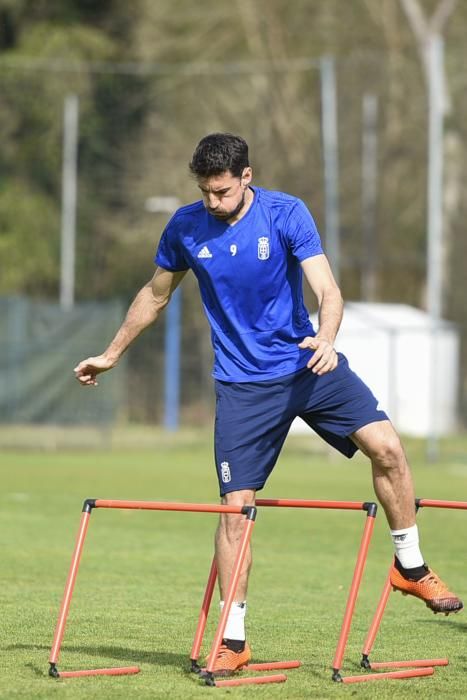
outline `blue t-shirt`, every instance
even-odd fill
[[[211,327],[211,336],[215,357],[213,375],[216,379],[231,382],[240,382],[269,380],[292,373],[304,367],[311,353],[296,346],[306,335],[315,335],[303,298],[301,261],[322,253],[321,242],[312,216],[302,201],[290,195],[253,187],[254,199],[247,213],[233,226],[210,215],[201,201],[180,208],[168,223],[161,237],[155,260],[160,267],[173,272],[192,269],[197,278],[205,311]]]

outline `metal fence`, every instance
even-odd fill
[[[105,425],[113,423],[120,412],[125,411],[125,362],[120,371],[103,378],[103,391],[85,391],[78,386],[73,374],[73,369],[76,363],[107,342],[122,317],[122,306],[117,302],[79,304],[73,310],[64,311],[55,303],[33,301],[25,298],[1,298],[0,303],[0,422],[19,424],[37,423]]]

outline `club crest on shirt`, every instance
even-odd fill
[[[258,260],[267,260],[270,256],[269,238],[264,236],[258,238]]]

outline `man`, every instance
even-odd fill
[[[359,449],[371,459],[374,489],[385,511],[395,547],[395,558],[390,580],[394,588],[422,599],[435,612],[459,612],[464,605],[425,564],[419,548],[411,475],[401,443],[385,413],[377,408],[377,401],[361,380],[351,371],[344,356],[335,352],[334,343],[342,319],[343,301],[323,251],[313,219],[303,203],[292,196],[253,187],[247,144],[242,138],[229,134],[212,134],[200,140],[189,166],[202,193],[202,200],[177,210],[163,233],[155,259],[157,266],[154,276],[138,293],[113,341],[102,355],[84,360],[74,370],[82,385],[95,386],[97,374],[115,366],[129,344],[148,326],[155,321],[190,268],[197,277],[204,308],[212,329],[216,397],[215,456],[222,503],[234,505],[254,504],[256,491],[263,487],[276,462],[293,419],[299,415],[326,441],[349,458]],[[246,594],[251,557],[248,553],[228,619],[225,635],[214,669],[216,675],[231,674],[248,662],[252,655],[245,639]],[[244,522],[241,516],[222,513],[216,534],[215,543],[222,606]],[[302,287],[303,274],[319,302],[319,329],[315,333],[303,302]]]

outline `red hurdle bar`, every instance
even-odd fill
[[[214,556],[212,563],[198,620],[195,636],[190,654],[191,666],[191,672],[199,673],[201,669],[197,662],[200,655],[200,651],[207,621],[213,593],[217,578],[217,566],[215,557]]]
[[[360,511],[365,510],[367,514],[365,526],[358,554],[341,630],[333,663],[333,681],[343,681],[340,671],[353,615],[373,530],[377,507],[375,503],[347,501],[335,501],[292,499],[257,499],[255,504],[259,507],[285,507],[315,509],[334,509]],[[205,591],[194,639],[190,655],[191,665],[191,670],[196,673],[200,673],[204,670],[198,665],[198,661],[217,575],[215,561],[213,561]],[[300,665],[300,661],[286,661],[282,662],[273,662],[258,665],[262,670],[277,668],[295,668]],[[230,607],[225,602],[223,612],[227,617]],[[249,664],[245,669],[252,669],[254,665]],[[282,664],[277,666],[272,664]]]
[[[381,662],[370,662],[369,656],[371,652],[378,632],[391,590],[390,575],[389,570],[377,607],[364,643],[360,665],[364,668],[373,670],[374,669],[389,667],[405,667],[410,666],[417,667],[432,666],[430,667],[442,666],[446,666],[449,662],[447,658],[435,659],[424,659],[397,661]],[[446,500],[417,498],[415,501],[417,511],[421,507],[443,508],[461,510],[467,510],[467,502]]]
[[[333,501],[294,499],[256,499],[256,506],[279,507],[308,508],[311,509],[329,509],[350,510],[354,510],[358,511],[365,510],[370,506],[376,506],[376,504],[350,501]]]
[[[344,615],[341,631],[337,646],[333,664],[333,680],[344,683],[344,679],[340,674],[340,670],[342,666],[343,658],[350,630],[351,623],[365,565],[369,546],[374,526],[376,509],[373,514],[369,509],[358,554],[353,577]]]
[[[374,643],[387,603],[391,591],[390,574],[392,568],[392,564],[386,578],[378,605],[365,640],[362,652],[362,657],[361,666],[368,669],[372,668],[368,658]]]
[[[424,659],[400,661],[378,662],[371,662],[371,669],[396,668],[424,667],[445,666],[449,664],[448,658],[441,658],[439,659]]]
[[[234,678],[223,680],[218,680],[214,683],[216,687],[236,686],[251,684],[256,684],[275,683],[284,682],[287,680],[287,676],[284,674],[277,674],[268,676],[246,677]]]
[[[255,519],[248,516],[231,575],[228,591],[224,603],[224,607],[217,628],[205,669],[200,669],[197,664],[193,665],[194,660],[192,657],[192,670],[196,670],[205,681],[206,685],[218,687],[285,682],[288,678],[283,674],[278,674],[265,676],[247,677],[224,680],[217,680],[213,673],[216,659],[223,639],[230,609],[234,599],[243,564],[251,537],[251,531]],[[194,646],[200,647],[205,627],[210,604],[217,575],[217,567],[213,560],[198,625]],[[256,507],[246,507],[250,510],[256,514]]]
[[[50,665],[49,674],[53,676],[59,675],[56,672],[56,666],[63,637],[67,618],[77,574],[89,523],[91,509],[85,501],[75,546],[63,596],[54,635],[53,643],[49,660]]]
[[[109,508],[151,510],[215,513],[232,513],[246,516],[246,526],[240,542],[236,562],[229,586],[228,595],[232,602],[249,541],[251,537],[251,532],[256,516],[256,509],[253,505],[245,507],[216,504],[176,503],[123,500],[88,499],[84,502],[83,510],[75,546],[62,599],[49,660],[49,675],[53,677],[73,677],[99,675],[121,675],[139,673],[139,666],[59,672],[57,665],[72,596],[89,523],[90,514],[94,508]],[[226,622],[226,617],[221,630],[221,621],[215,643],[218,644],[216,654],[220,645]]]
[[[404,679],[416,677],[429,676],[433,675],[435,668],[429,667],[427,668],[420,668],[403,671],[396,671],[383,673],[359,675],[342,678],[342,682],[347,684],[370,681],[377,681],[387,679]]]
[[[224,513],[241,514],[246,515],[246,511],[245,507],[237,506],[231,506],[219,504],[208,504],[188,503],[166,502],[138,501],[128,500],[116,500],[96,499],[94,502],[94,508],[128,509],[147,510],[159,510],[168,511],[191,512],[218,513]]]
[[[265,662],[255,663],[251,663],[247,664],[244,668],[245,671],[252,670],[283,670],[288,669],[297,668],[301,666],[301,662],[297,660],[291,661]]]
[[[416,503],[418,507],[432,507],[437,508],[460,509],[467,509],[467,502],[459,501],[438,500],[426,499],[416,499]]]
[[[242,537],[241,541],[239,545],[230,580],[228,591],[225,600],[224,606],[217,628],[214,639],[208,659],[205,674],[205,681],[207,685],[216,685],[213,674],[216,658],[221,645],[230,609],[234,599],[240,576],[242,567],[251,537],[251,530],[254,524],[254,518],[248,517]],[[256,507],[251,507],[252,510],[256,516]]]
[[[59,672],[59,677],[63,678],[90,676],[105,675],[125,675],[136,674],[140,672],[140,668],[136,665],[131,667],[118,667],[99,669],[82,670]]]
[[[290,499],[258,499],[256,502],[258,506],[288,507],[351,510],[359,511],[364,510],[368,513],[358,554],[345,611],[344,617],[332,667],[332,680],[339,682],[344,680],[340,673],[353,615],[373,531],[377,508],[376,503],[345,501],[333,501]]]

